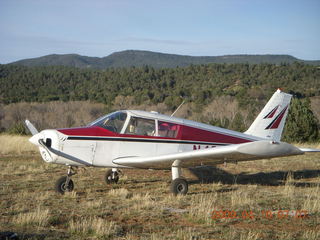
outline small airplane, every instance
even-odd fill
[[[74,184],[71,178],[76,172],[76,168],[80,166],[90,166],[111,168],[106,172],[105,181],[109,183],[118,183],[120,168],[163,169],[171,169],[172,175],[171,190],[172,194],[186,194],[188,190],[188,182],[182,176],[182,168],[204,165],[216,165],[222,163],[242,161],[248,161],[303,154],[307,152],[320,152],[320,149],[299,148],[287,143],[280,141],[292,95],[285,93],[278,89],[271,98],[246,132],[242,133],[188,120],[160,114],[156,112],[151,112],[131,110],[125,110],[117,111],[101,117],[84,127],[61,129],[51,129],[38,132],[29,120],[25,121],[27,127],[33,136],[28,140],[39,147],[40,154],[45,162],[59,164],[68,166],[67,174],[56,181],[56,192],[63,193],[74,190]]]

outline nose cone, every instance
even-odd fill
[[[59,156],[54,153],[60,151],[60,142],[59,135],[58,131],[57,131],[53,129],[47,129],[49,130],[44,130],[32,136],[29,140],[32,143],[39,147],[39,150],[42,157],[45,162],[51,163],[56,161],[58,157]]]
[[[42,133],[38,133],[34,135],[29,139],[30,142],[38,146],[40,146],[39,140],[42,139],[44,139],[44,135]]]

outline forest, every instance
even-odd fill
[[[158,69],[148,66],[124,68],[111,68],[103,70],[83,69],[61,66],[29,67],[14,65],[0,65],[0,115],[2,131],[18,130],[21,118],[28,116],[21,116],[17,109],[29,109],[36,112],[30,118],[40,115],[34,120],[40,124],[40,118],[45,116],[46,104],[55,105],[78,102],[70,112],[77,111],[81,108],[81,102],[86,101],[87,104],[101,104],[99,110],[87,110],[92,113],[92,119],[97,115],[124,108],[154,110],[164,113],[172,113],[184,99],[186,102],[180,111],[179,116],[237,130],[245,130],[251,123],[266,102],[277,88],[294,95],[295,99],[292,104],[285,136],[289,141],[315,141],[319,139],[319,121],[320,71],[319,67],[300,63],[274,65],[270,64],[219,64],[191,65],[187,67],[165,68]],[[300,138],[301,134],[297,133],[295,126],[310,127],[313,134]],[[73,119],[73,115],[66,112],[62,113],[69,116],[68,126],[83,124]],[[299,114],[293,112],[303,112],[298,120],[293,118]],[[41,105],[42,114],[34,110]],[[42,119],[41,126],[46,127],[51,124],[45,124]],[[300,121],[309,123],[302,125],[298,123]],[[308,132],[307,129],[301,129],[303,133]],[[59,107],[55,109],[59,115]],[[7,118],[12,119],[8,124]],[[20,108],[23,103],[25,108]]]

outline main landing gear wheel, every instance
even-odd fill
[[[173,180],[171,184],[171,192],[175,195],[185,195],[188,191],[188,184],[186,180],[182,178],[177,178]]]
[[[66,192],[70,192],[73,191],[74,187],[74,183],[73,183],[72,179],[71,179],[66,176],[64,176],[60,178],[56,181],[55,188],[55,189],[58,193],[63,194]]]
[[[116,170],[110,169],[106,172],[105,177],[105,181],[107,184],[111,184],[116,183],[119,181],[119,172]]]
[[[175,195],[185,195],[188,191],[188,182],[183,178],[182,177],[182,173],[181,169],[180,162],[179,160],[175,160],[172,165],[171,169],[172,173],[172,180],[170,188],[171,192]]]

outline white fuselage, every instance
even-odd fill
[[[196,151],[196,150],[259,140],[258,138],[245,134],[215,127],[183,119],[169,117],[161,114],[138,111],[128,111],[124,112],[117,112],[105,121],[109,123],[112,116],[124,115],[120,129],[115,123],[111,126],[101,127],[104,118],[99,119],[90,126],[84,128],[53,130],[45,130],[33,136],[30,141],[39,146],[41,155],[46,162],[78,166],[117,167],[124,167],[113,162],[113,160],[131,157],[145,157]],[[132,120],[139,121],[146,124],[145,134],[138,132],[132,135],[130,125]],[[114,132],[116,128],[114,127],[118,127],[118,132]],[[137,128],[142,124],[137,123]],[[38,142],[40,138],[42,142]]]

